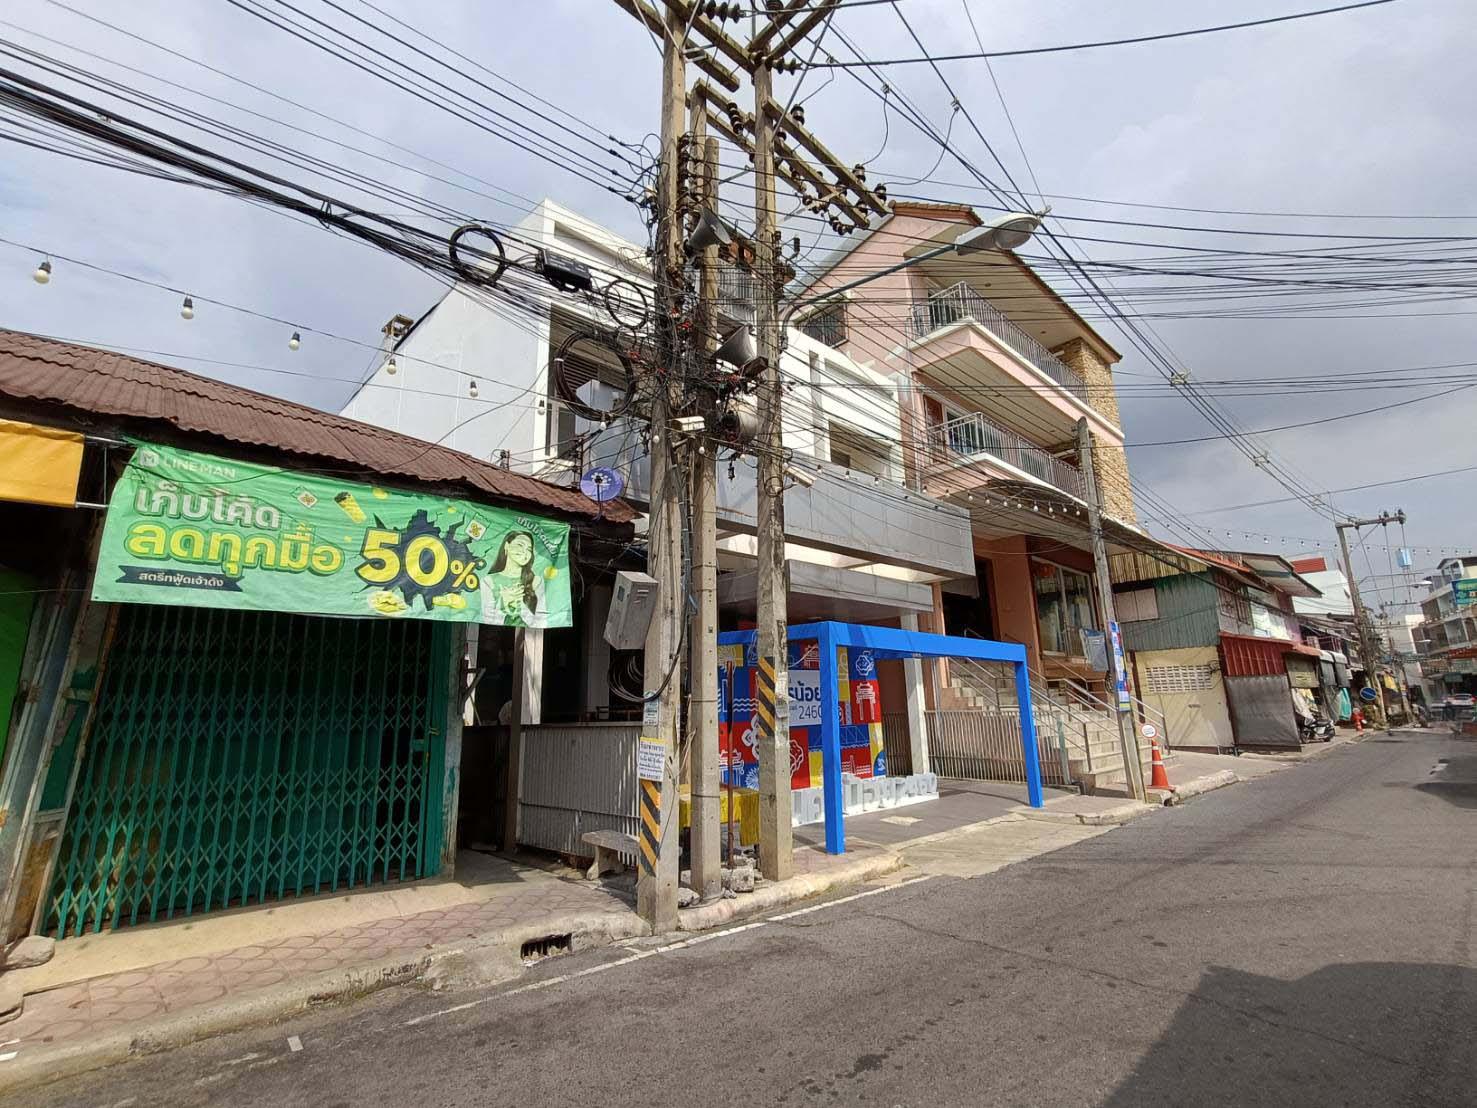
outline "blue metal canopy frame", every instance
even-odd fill
[[[788,626],[788,640],[819,642],[819,672],[822,707],[822,747],[823,791],[827,853],[845,853],[845,840],[840,738],[838,647],[869,649],[879,659],[956,657],[988,662],[1007,663],[1013,666],[1020,717],[1029,806],[1041,809],[1044,801],[1025,647],[1020,644],[904,630],[893,628],[828,621]],[[749,645],[756,640],[756,631],[724,632],[717,637],[720,645]]]

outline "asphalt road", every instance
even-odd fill
[[[1477,985],[1474,887],[1477,883],[1477,741],[1427,735],[1368,741],[1253,783],[1239,784],[1090,840],[971,881],[939,876],[671,951],[629,946],[554,958],[508,986],[443,992],[397,990],[270,1027],[228,1036],[21,1095],[28,1108],[62,1105],[817,1105],[1154,1104],[1473,1105],[1477,1087]]]

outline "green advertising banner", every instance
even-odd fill
[[[140,442],[111,496],[92,594],[95,600],[381,618],[421,618],[538,628],[571,626],[567,523],[437,496],[364,485]]]
[[[1477,578],[1458,579],[1453,582],[1453,594],[1456,607],[1461,608],[1469,607],[1477,603]]]

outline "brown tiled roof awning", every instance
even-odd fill
[[[446,447],[154,362],[104,350],[0,328],[0,399],[27,401],[77,421],[145,436],[173,430],[197,437],[196,446],[210,448],[197,438],[211,439],[223,451],[231,444],[290,455],[307,467],[346,466],[357,472],[464,489],[471,497],[565,515],[628,524],[639,514],[625,502],[607,502],[602,509],[579,492],[511,471]]]

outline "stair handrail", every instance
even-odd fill
[[[1044,737],[1057,740],[1078,751],[1091,772],[1092,766],[1091,742],[1087,732],[1087,721],[1081,719],[1065,704],[1034,680],[1030,680],[1033,714],[1040,741],[1043,722],[1051,724],[1051,733]],[[997,713],[1004,714],[1007,706],[1001,702],[1000,685],[1003,675],[996,675],[974,660],[959,658],[950,658],[951,681],[973,693],[981,699],[988,699]],[[1019,713],[1019,704],[1009,706],[1014,714]],[[960,670],[968,680],[960,680]],[[1028,679],[1032,677],[1028,666]]]
[[[1150,722],[1157,722],[1157,737],[1164,753],[1170,752],[1171,746],[1167,719],[1162,712],[1130,693],[1129,698],[1131,704],[1143,718]],[[1100,706],[1106,711],[1113,712],[1117,710],[1116,706],[1099,697],[1088,688],[1067,678],[1063,683],[1074,695],[1086,701]]]

